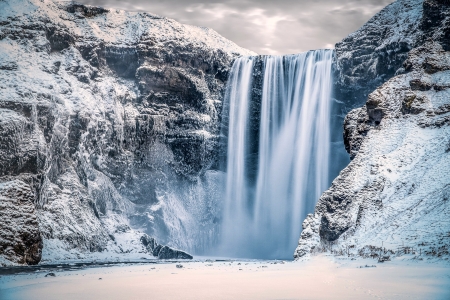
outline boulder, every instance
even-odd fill
[[[189,254],[180,250],[173,249],[167,246],[163,246],[160,250],[158,254],[158,258],[161,259],[194,259],[192,258],[194,257]]]

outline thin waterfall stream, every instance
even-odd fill
[[[332,76],[331,71],[333,50],[318,50],[299,54],[286,56],[242,57],[235,61],[229,79],[224,104],[224,125],[227,129],[226,190],[220,241],[220,252],[224,255],[237,257],[260,258],[291,258],[302,229],[302,223],[307,213],[312,213],[315,205],[321,194],[329,186],[330,124]],[[258,59],[262,59],[262,93],[256,103],[253,89],[255,64]]]

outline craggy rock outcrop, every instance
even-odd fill
[[[159,245],[154,238],[150,237],[149,236],[145,234],[140,239],[141,243],[146,247],[148,253],[150,253],[154,256],[159,258],[160,259],[193,259],[193,256],[183,251],[179,250],[173,249],[167,246]]]
[[[389,5],[377,14],[358,30],[336,44],[334,62],[334,95],[335,100],[333,104],[331,133],[332,139],[332,159],[335,163],[331,167],[331,178],[335,178],[344,167],[349,163],[349,159],[342,143],[342,126],[345,116],[353,109],[364,105],[369,93],[395,75],[402,65],[409,51],[416,46],[421,38],[420,24],[423,12],[423,0],[398,0]]]
[[[410,50],[419,46],[428,40],[439,42],[445,50],[449,50],[450,44],[450,34],[448,29],[450,25],[450,13],[447,0],[398,0],[383,9],[358,30],[347,37],[342,41],[336,44],[335,93],[336,98],[343,102],[348,110],[363,105],[370,93],[382,84],[397,74],[404,72],[407,67],[403,65]]]
[[[406,72],[408,67],[403,65],[410,50],[419,46],[428,40],[439,42],[445,50],[449,50],[450,34],[450,12],[447,0],[397,0],[383,9],[358,30],[335,45],[335,62],[334,75],[335,79],[334,94],[335,101],[333,108],[332,126],[333,148],[332,152],[334,164],[331,171],[333,179],[348,163],[348,159],[342,146],[341,127],[345,117],[352,109],[362,106],[366,101],[369,94],[382,84],[394,76]]]
[[[359,65],[362,69],[361,73],[356,72],[357,64],[352,68],[343,66],[340,85],[348,84],[348,90],[365,84],[369,87],[377,84],[376,80],[384,81],[383,77],[393,77],[369,94],[365,105],[348,112],[344,124],[344,139],[345,147],[352,160],[333,182],[331,187],[320,198],[313,214],[308,215],[303,224],[303,231],[294,257],[299,258],[309,253],[328,251],[339,254],[367,256],[367,249],[374,249],[369,256],[378,257],[380,253],[402,255],[406,253],[416,255],[420,259],[424,257],[448,257],[450,245],[450,204],[448,200],[450,189],[449,157],[450,131],[450,54],[448,46],[448,34],[450,27],[450,4],[445,1],[398,1],[387,7],[360,30],[346,39],[343,43],[354,42],[357,50],[359,43],[353,39],[363,36],[365,28],[370,28],[375,21],[392,19],[392,12],[397,11],[395,17],[399,19],[416,20],[417,28],[402,35],[402,27],[393,22],[386,24],[387,32],[395,32],[399,45],[404,41],[413,48],[394,56],[403,59],[402,63],[391,61],[392,70],[376,70],[377,62],[370,50]],[[338,63],[347,54],[349,63],[355,60],[354,52],[345,53],[341,45],[337,46]],[[378,41],[375,39],[373,44],[375,53],[391,41],[391,36]],[[407,10],[404,15],[395,9]],[[408,21],[402,24],[409,28]],[[353,49],[349,43],[347,49]]]
[[[409,51],[416,46],[421,38],[420,26],[423,13],[423,0],[399,0],[389,5],[377,14],[358,30],[336,44],[336,97],[340,100],[345,102],[350,109],[361,106],[372,91],[393,76],[401,67],[406,58]]]
[[[239,47],[209,29],[183,25],[169,19],[146,13],[130,13],[73,3],[47,0],[0,0],[0,184],[11,190],[29,190],[26,201],[17,196],[1,196],[1,207],[17,207],[10,218],[0,218],[0,255],[19,263],[38,263],[43,252],[43,259],[82,258],[86,253],[99,252],[127,253],[147,251],[140,238],[144,232],[171,246],[192,251],[209,242],[198,238],[215,229],[216,206],[220,173],[212,170],[217,163],[217,149],[221,103],[228,71],[236,56],[254,54]],[[12,228],[18,231],[14,238]],[[199,198],[207,200],[199,204]]]
[[[185,252],[179,250],[171,249],[171,248],[167,246],[163,246],[158,253],[158,258],[161,259],[192,259],[193,257]]]

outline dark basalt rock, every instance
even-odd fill
[[[4,70],[13,71],[17,70],[18,66],[17,63],[13,62],[1,62],[0,66],[0,70]]]
[[[87,17],[93,17],[99,15],[99,14],[103,14],[108,12],[108,10],[101,7],[99,7],[87,5],[80,4],[80,3],[73,2],[66,6],[66,10],[70,13],[79,13],[84,16]]]
[[[158,258],[161,259],[193,259],[193,256],[182,251],[173,249],[167,246],[165,246],[161,248],[158,254]]]
[[[338,239],[342,233],[344,233],[348,228],[348,226],[341,227],[339,224],[335,223],[334,224],[330,224],[330,220],[324,216],[322,216],[320,230],[319,229],[320,238],[326,241],[332,242]]]
[[[152,255],[156,257],[158,257],[160,251],[163,247],[163,245],[156,245],[152,252]]]
[[[46,36],[49,42],[51,51],[60,51],[69,47],[69,46],[74,44],[75,40],[75,38],[70,34],[66,28],[61,28],[50,24],[46,29]]]
[[[185,252],[180,250],[173,249],[167,246],[161,245],[157,243],[155,239],[145,234],[140,239],[141,242],[146,248],[148,252],[159,259],[192,259],[193,257]]]
[[[153,250],[157,247],[157,243],[155,239],[145,234],[140,239],[141,243],[145,246],[148,252],[153,253]]]
[[[107,65],[111,70],[115,71],[118,76],[126,78],[134,78],[136,74],[136,71],[139,65],[139,56],[136,47],[130,46],[126,47],[119,45],[111,45],[109,46],[105,46],[101,54],[101,57],[104,58]],[[97,66],[98,64],[92,55],[88,60],[94,65],[92,66]]]

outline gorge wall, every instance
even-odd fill
[[[351,107],[347,103],[356,105],[368,96],[364,107],[353,109],[344,119],[344,144],[352,160],[333,182],[330,188],[320,197],[314,213],[309,215],[303,224],[303,231],[294,256],[299,258],[311,253],[330,251],[336,254],[377,258],[394,255],[412,254],[416,259],[433,258],[448,259],[450,243],[450,204],[448,195],[450,183],[449,163],[450,97],[449,57],[450,7],[448,1],[396,1],[387,7],[356,32],[336,45],[337,79],[337,97],[341,97],[343,106]]]
[[[212,235],[216,227],[217,193],[221,175],[216,172],[221,103],[229,69],[237,56],[254,54],[237,46],[210,29],[184,25],[169,19],[146,13],[134,13],[48,0],[0,0],[0,115],[0,254],[10,262],[34,264],[42,260],[71,258],[80,259],[94,252],[115,253],[151,253],[155,245],[146,234],[156,238],[158,242],[191,251],[201,251],[204,236]]]
[[[132,13],[52,0],[0,0],[0,264],[34,264],[43,261],[90,258],[91,254],[108,256],[115,254],[158,255],[162,258],[184,257],[184,253],[157,243],[201,254],[217,240],[224,192],[224,132],[220,132],[222,102],[229,70],[237,57],[256,54],[239,47],[209,29],[183,25],[169,19],[146,13]],[[449,210],[449,132],[450,8],[447,0],[398,0],[384,9],[360,29],[336,45],[334,61],[334,81],[331,176],[337,177],[329,189],[320,198],[315,210],[303,223],[303,231],[294,257],[325,251],[365,256],[378,255],[380,249],[397,254],[400,245],[419,248],[430,257],[447,257],[450,237]],[[253,69],[251,99],[254,116],[259,116],[258,103],[262,96],[264,57],[256,57]]]

